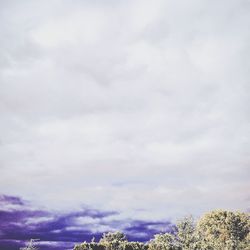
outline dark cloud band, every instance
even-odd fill
[[[87,208],[75,212],[59,213],[38,209],[33,207],[19,197],[3,195],[0,198],[0,226],[1,230],[0,239],[0,249],[5,250],[3,249],[13,250],[23,245],[28,239],[40,239],[40,245],[46,245],[46,249],[66,249],[73,246],[76,243],[84,241],[89,241],[94,237],[98,240],[105,231],[92,231],[91,224],[83,223],[79,226],[78,219],[86,218],[90,218],[97,221],[95,226],[102,228],[104,226],[111,228],[114,230],[121,230],[125,232],[130,240],[147,241],[155,234],[163,229],[166,231],[170,231],[174,229],[173,225],[169,221],[161,222],[155,221],[129,220],[121,220],[113,219],[107,220],[107,218],[117,215],[118,213],[111,211],[104,211]]]

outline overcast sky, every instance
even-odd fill
[[[88,0],[37,0],[0,0],[0,189],[3,194],[18,196],[33,202],[37,206],[64,211],[71,211],[84,205],[102,210],[115,211],[120,219],[171,219],[190,213],[198,215],[208,210],[218,208],[247,210],[250,206],[249,182],[250,143],[250,0],[156,0],[152,1],[144,0]]]

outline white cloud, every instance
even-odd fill
[[[123,218],[159,218],[175,216],[191,212],[198,214],[206,210],[221,207],[246,210],[249,206],[248,194],[249,132],[249,61],[249,34],[248,27],[250,6],[247,1],[160,1],[113,1],[101,2],[75,1],[70,3],[65,1],[29,1],[23,6],[17,1],[2,3],[1,18],[0,100],[1,124],[1,170],[0,185],[2,192],[34,199],[37,203],[56,208],[74,208],[84,203],[94,206],[121,211]]]

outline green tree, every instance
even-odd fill
[[[217,250],[234,250],[247,249],[247,245],[249,244],[249,231],[250,225],[249,216],[245,213],[225,211],[223,210],[216,210],[218,211],[213,211],[206,214],[198,221],[197,226],[197,234],[199,241],[200,249]]]
[[[197,238],[195,232],[195,225],[194,220],[192,216],[187,216],[189,217],[186,217],[181,220],[177,221],[177,235],[178,241],[181,247],[181,249],[185,250],[189,250],[198,249],[196,248],[197,242]]]
[[[181,248],[175,236],[176,235],[174,235],[167,233],[162,233],[160,234],[156,234],[153,239],[149,242],[149,250],[180,250]]]
[[[38,241],[38,239],[31,239],[26,247],[20,248],[20,250],[38,250],[38,247],[35,246],[35,241]]]
[[[126,243],[128,242],[125,234],[120,232],[107,232],[109,233],[104,233],[102,237],[99,242],[101,244],[105,246],[105,250],[124,250],[125,246]]]
[[[100,238],[100,242],[111,242],[115,241],[122,242],[127,241],[126,235],[123,233],[118,231],[116,232],[112,232],[104,233],[101,239]]]
[[[124,250],[147,250],[147,245],[140,242],[125,242],[124,245]]]

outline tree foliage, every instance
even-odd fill
[[[174,235],[167,233],[162,233],[160,234],[156,234],[153,239],[149,242],[149,250],[179,250],[181,249],[179,245],[179,243]]]
[[[35,246],[35,241],[37,241],[37,239],[31,239],[26,247],[23,247],[19,249],[22,250],[38,250],[38,247]]]
[[[104,233],[102,237],[98,243],[93,241],[89,243],[85,242],[75,246],[74,250],[147,250],[147,246],[144,244],[140,242],[129,242],[126,237],[124,233],[118,232],[107,232],[109,233]]]
[[[124,234],[120,232],[109,233],[103,234],[103,236],[98,243],[94,242],[89,243],[85,242],[75,246],[74,250],[250,250],[250,222],[249,215],[245,213],[225,211],[223,210],[215,210],[204,215],[195,223],[193,218],[191,216],[183,218],[183,219],[176,222],[176,231],[173,233],[164,233],[156,234],[148,243],[134,242],[129,242]]]
[[[246,249],[247,244],[249,244],[249,231],[250,225],[249,216],[245,213],[225,211],[221,210],[217,210],[206,214],[198,221],[197,226],[197,233],[200,244],[200,249],[211,249],[218,250],[216,249],[235,250]]]
[[[197,239],[195,229],[195,225],[194,220],[192,216],[187,216],[189,217],[185,217],[181,220],[177,221],[177,236],[180,247],[184,250],[189,250],[196,249],[197,241]]]

